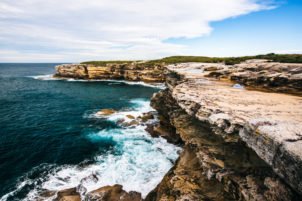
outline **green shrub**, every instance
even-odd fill
[[[215,63],[224,63],[230,65],[237,64],[246,60],[251,59],[265,59],[270,60],[275,62],[290,63],[302,63],[302,54],[279,54],[269,53],[271,54],[261,55],[252,56],[236,57],[215,57],[193,56],[175,56],[167,57],[160,59],[156,60],[152,60],[140,65],[147,66],[151,66],[157,64],[165,63],[166,64],[182,63],[189,62],[194,62]],[[81,64],[90,64],[98,66],[105,66],[106,64],[115,63],[119,64],[126,63],[130,63],[135,61],[87,61],[89,62],[84,62]]]
[[[126,64],[134,62],[135,61],[129,61],[115,60],[117,61],[111,60],[113,61],[88,61],[80,63],[82,64],[89,64],[97,66],[106,66],[108,64],[124,64],[124,63]]]

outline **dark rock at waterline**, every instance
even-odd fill
[[[165,125],[155,124],[147,124],[147,126],[145,130],[153,137],[161,137],[165,139],[170,143],[174,144],[178,144],[182,142],[179,136],[180,135],[175,134],[175,131],[174,131],[169,128],[164,126]]]
[[[143,122],[147,122],[149,120],[154,119],[154,112],[146,112],[148,113],[143,113],[143,115],[139,117],[138,118]]]
[[[78,166],[80,168],[84,168],[90,165],[94,164],[95,161],[91,160],[85,160],[81,162]]]
[[[48,198],[54,196],[56,193],[56,191],[45,190],[38,195],[43,198]]]
[[[142,199],[141,194],[137,192],[132,191],[128,192],[124,191],[121,185],[116,185],[112,186],[105,186],[103,187],[88,193],[85,197],[85,201],[141,201]]]
[[[134,119],[134,120],[129,121],[131,122],[125,122],[125,121],[122,123],[120,124],[124,127],[134,127],[140,124],[140,122]]]
[[[99,179],[96,174],[92,174],[88,176],[82,179],[81,179],[80,183],[91,182],[91,181],[95,183],[97,183]]]

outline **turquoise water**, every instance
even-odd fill
[[[178,156],[179,148],[159,138],[155,139],[150,137],[145,131],[143,125],[132,128],[120,128],[116,122],[128,114],[137,116],[144,112],[152,110],[149,105],[149,100],[153,93],[159,90],[155,87],[145,86],[127,82],[101,81],[88,82],[71,80],[51,80],[49,74],[53,74],[55,64],[0,64],[0,179],[1,183],[0,194],[0,200],[32,200],[38,198],[40,193],[46,190],[56,191],[62,189],[72,187],[78,187],[83,195],[87,191],[93,190],[104,185],[119,183],[123,185],[126,190],[133,190],[140,191],[144,195],[155,187],[172,165]],[[105,108],[112,108],[119,112],[108,117],[95,115],[97,111]]]

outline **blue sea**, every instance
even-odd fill
[[[140,192],[144,196],[158,184],[177,158],[180,148],[167,142],[161,138],[152,138],[145,130],[145,125],[123,128],[116,123],[121,119],[127,119],[126,115],[138,116],[153,109],[149,105],[149,100],[153,93],[158,91],[160,87],[139,83],[116,81],[90,81],[67,79],[63,80],[51,78],[56,64],[0,64],[0,187],[0,200],[38,200],[43,192],[52,192],[77,186],[82,194],[106,185],[121,184],[126,191],[134,190]],[[109,108],[118,111],[110,116],[97,115],[97,111]]]

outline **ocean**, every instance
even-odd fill
[[[161,138],[152,138],[145,130],[145,126],[141,125],[125,128],[116,123],[130,114],[136,117],[145,112],[154,110],[149,106],[151,95],[159,90],[162,86],[156,86],[139,83],[119,81],[89,81],[69,79],[61,80],[52,78],[55,64],[0,64],[0,200],[36,200],[44,191],[56,191],[73,187],[81,187],[83,193],[96,189],[105,185],[121,184],[128,191],[132,190],[140,192],[144,196],[156,186],[171,167],[177,158],[180,148],[167,142]],[[118,111],[108,116],[95,115],[99,110],[109,108]]]

